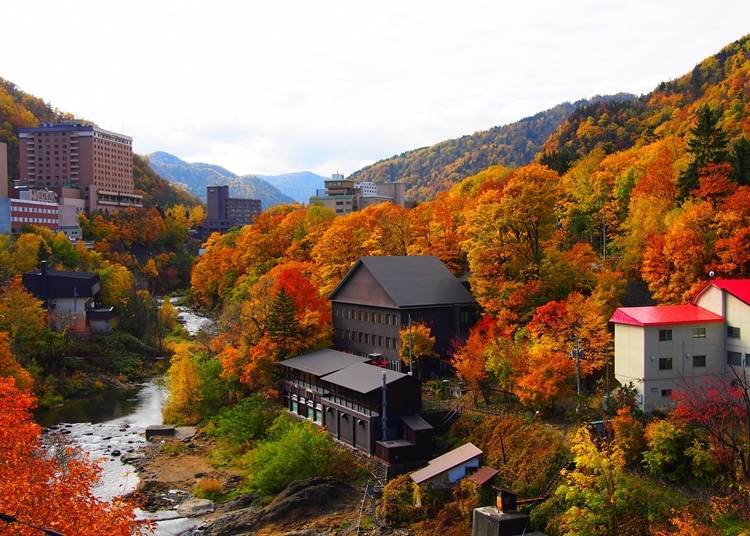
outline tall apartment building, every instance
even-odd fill
[[[142,207],[142,196],[134,193],[132,139],[127,136],[104,130],[98,127],[74,122],[44,124],[36,128],[19,129],[19,187],[31,189],[53,189],[62,197],[62,190],[66,189],[69,193],[75,193],[85,201],[86,210],[90,213],[98,211],[107,212],[127,207]]]
[[[203,229],[205,235],[209,235],[213,232],[223,233],[234,227],[251,224],[261,212],[261,201],[257,199],[233,198],[229,197],[229,186],[223,185],[207,186],[207,214]]]
[[[333,174],[331,179],[324,181],[325,188],[317,190],[316,195],[309,199],[310,204],[321,205],[331,209],[338,215],[343,215],[360,210],[372,205],[384,202],[389,202],[405,207],[405,184],[397,182],[378,184],[371,182],[356,183],[352,180],[344,178],[343,174]]]
[[[621,307],[616,310],[610,320],[615,325],[615,376],[621,384],[631,384],[636,388],[639,405],[644,411],[665,410],[672,406],[671,397],[674,389],[687,389],[710,378],[729,378],[742,377],[750,367],[750,279],[737,280],[712,280],[691,304],[641,307]]]

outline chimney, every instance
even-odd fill
[[[515,512],[516,508],[517,494],[509,490],[504,489],[500,489],[497,494],[496,504],[498,511],[506,513]]]
[[[48,265],[47,261],[44,261],[44,260],[40,262],[40,271],[41,275],[47,275],[48,271]]]

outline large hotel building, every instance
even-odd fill
[[[104,130],[92,125],[71,122],[56,124],[44,124],[37,128],[18,129],[20,150],[18,188],[54,190],[60,198],[78,197],[84,201],[86,210],[90,213],[98,211],[107,212],[126,207],[142,207],[142,196],[134,193],[133,180],[133,162],[132,141],[130,137]]]

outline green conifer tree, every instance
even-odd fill
[[[686,170],[682,172],[678,180],[679,195],[681,200],[687,198],[691,190],[699,186],[699,174],[702,168],[709,164],[718,164],[728,161],[727,142],[726,134],[718,124],[723,114],[720,109],[713,110],[707,105],[700,108],[697,112],[697,123],[691,130],[691,138],[688,144],[688,153],[692,156],[692,160]]]
[[[733,178],[739,185],[750,185],[750,143],[743,135],[734,145],[732,153]]]
[[[294,301],[282,288],[275,296],[267,322],[267,329],[269,337],[277,344],[280,350],[281,358],[287,357],[294,341],[300,338],[302,334],[300,325],[297,319]]]

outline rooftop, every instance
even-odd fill
[[[361,362],[337,371],[322,378],[326,382],[343,387],[365,394],[381,388],[383,380],[383,373],[386,377],[386,385],[409,376],[409,375]]]
[[[457,466],[483,454],[481,450],[472,443],[467,443],[428,462],[427,466],[411,474],[411,478],[415,483],[419,484],[428,480]]]
[[[484,485],[491,480],[497,475],[499,471],[491,467],[486,466],[482,466],[475,472],[467,477],[466,476],[467,480],[474,482],[480,486]]]
[[[722,317],[693,304],[685,304],[683,305],[667,305],[636,307],[621,307],[616,310],[610,319],[612,323],[645,327],[682,324],[692,324],[724,322]]]
[[[287,367],[318,376],[323,376],[340,370],[353,365],[367,361],[368,358],[355,355],[330,349],[324,349],[312,353],[303,355],[282,361],[280,364]]]
[[[458,304],[471,304],[476,303],[471,294],[439,259],[433,256],[367,256],[361,258],[341,281],[330,295],[330,299],[335,300],[336,295],[355,271],[363,268],[369,271],[393,302],[399,307]]]
[[[26,289],[40,299],[81,298],[92,298],[100,291],[100,282],[98,274],[88,272],[66,271],[49,270],[45,273],[38,271],[24,272],[22,280]]]
[[[417,414],[400,417],[401,419],[407,427],[416,432],[417,431],[432,430],[433,428],[424,418]]]

